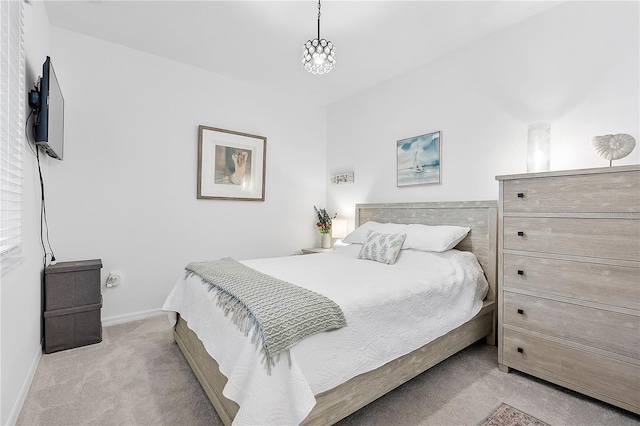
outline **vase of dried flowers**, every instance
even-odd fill
[[[331,236],[332,235],[324,233],[326,234],[321,234],[321,247],[324,248],[331,248]]]
[[[316,213],[318,220],[316,224],[321,235],[321,248],[331,248],[331,233],[332,219],[336,217],[337,213],[331,216],[327,213],[326,209],[319,209],[314,205],[314,209]]]

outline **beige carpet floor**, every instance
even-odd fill
[[[103,343],[42,356],[37,372],[18,420],[17,425],[222,425],[220,421],[173,339],[166,315],[103,328]],[[478,425],[503,402],[554,426],[569,425],[640,425],[640,417],[612,406],[520,373],[501,373],[497,367],[497,348],[482,344],[476,344],[445,361],[343,420],[340,425]]]

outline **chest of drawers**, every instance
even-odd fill
[[[622,166],[605,168],[537,173],[496,177],[500,186],[499,212],[498,339],[500,369],[507,372],[512,368],[541,378],[640,414],[640,166]]]

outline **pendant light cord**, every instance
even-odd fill
[[[320,0],[318,2],[318,40],[320,40],[320,27],[321,7]]]

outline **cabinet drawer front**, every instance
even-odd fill
[[[91,304],[101,303],[100,269],[91,269],[85,270],[57,273],[50,273],[45,275],[45,310],[55,310]]]
[[[565,176],[531,178],[504,181],[503,204],[504,212],[564,212],[579,213],[624,212],[640,212],[640,172],[634,171],[623,172]]]
[[[582,351],[549,341],[510,330],[504,330],[504,363],[517,369],[520,366],[531,369],[530,373],[540,373],[572,384],[593,392],[622,402],[640,408],[640,367],[635,365],[587,352]],[[517,351],[519,347],[523,352]]]
[[[640,261],[640,220],[628,219],[596,219],[504,217],[504,248],[516,250],[603,258],[636,261]]]
[[[630,357],[640,360],[640,317],[583,306],[504,291],[504,324],[538,332]]]
[[[505,254],[503,266],[504,285],[505,289],[513,288],[522,289],[622,307],[640,310],[640,267],[632,267],[600,264]]]

